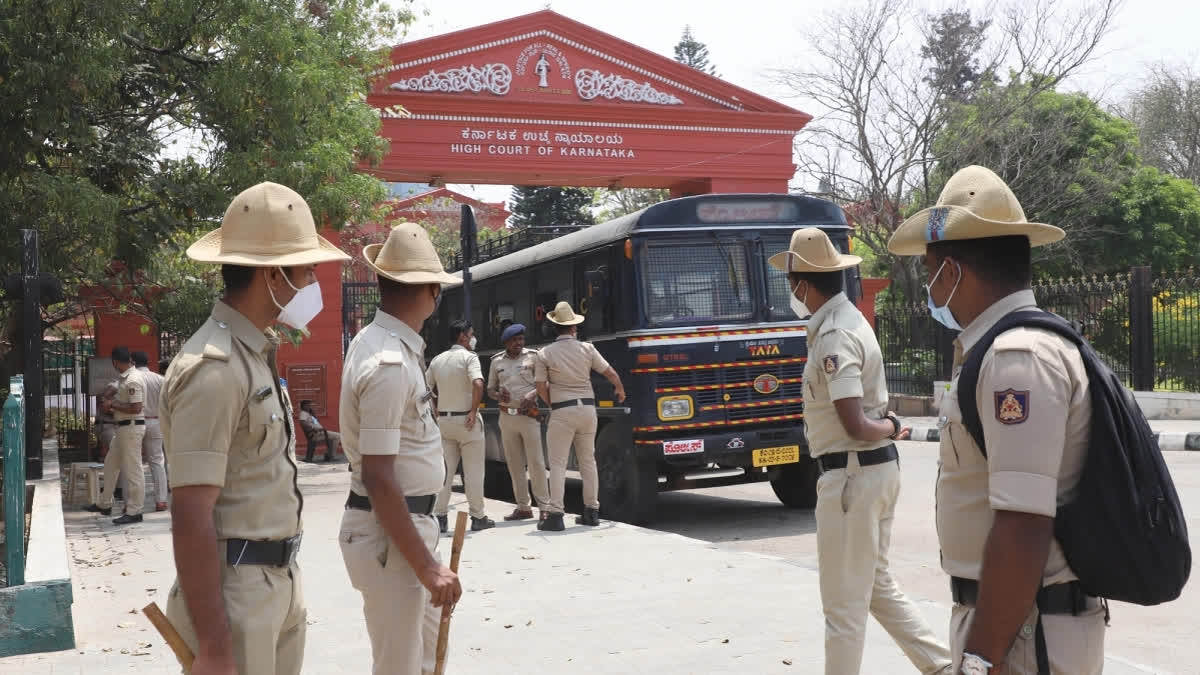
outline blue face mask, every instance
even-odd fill
[[[927,295],[927,306],[933,319],[943,325],[952,330],[961,332],[963,328],[957,321],[953,315],[949,307],[949,303],[957,289],[958,285],[957,280],[951,292],[944,305],[939,307],[935,306],[930,290],[932,285],[936,280],[945,266],[946,261],[944,261],[928,284],[924,284]],[[959,267],[960,272],[959,281],[961,281],[961,267]]]

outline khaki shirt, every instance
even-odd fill
[[[145,419],[146,387],[143,379],[136,368],[130,367],[121,374],[117,382],[118,387],[114,402],[123,406],[128,406],[135,403],[143,403],[143,411],[136,414],[125,413],[114,409],[112,413],[116,421]]]
[[[496,400],[500,401],[499,391],[502,387],[509,392],[509,402],[501,403],[502,407],[518,408],[523,398],[536,388],[535,379],[538,357],[538,351],[526,348],[515,358],[509,357],[506,351],[502,351],[493,356],[490,366],[487,385],[487,390],[497,392]]]
[[[551,403],[583,398],[595,398],[590,375],[592,370],[603,373],[611,366],[591,343],[580,341],[570,335],[558,336],[555,342],[541,349],[535,371],[535,382],[548,382],[550,386]]]
[[[119,385],[119,380],[115,380],[108,383],[99,398],[102,400],[115,400],[117,389]],[[110,410],[105,412],[101,410],[99,420],[102,425],[114,425],[116,420],[114,411]]]
[[[811,454],[815,457],[834,452],[867,451],[886,446],[892,442],[889,438],[878,441],[858,441],[848,436],[836,411],[834,401],[849,398],[860,398],[866,416],[871,419],[883,419],[889,402],[881,352],[874,331],[865,318],[844,293],[839,293],[819,308],[810,319],[807,328],[808,357],[803,372],[805,431]]]
[[[467,412],[471,410],[473,401],[473,383],[478,379],[482,385],[483,377],[480,361],[476,353],[456,344],[446,351],[438,355],[430,362],[427,372],[427,385],[437,393],[437,410],[448,412]]]
[[[290,401],[280,387],[275,360],[279,339],[272,331],[261,332],[245,316],[219,301],[205,323],[185,344],[166,372],[159,412],[169,464],[171,487],[202,485],[222,487],[213,512],[218,539],[280,540],[300,533],[302,497],[298,488]]]
[[[446,474],[440,431],[432,412],[432,396],[427,387],[423,366],[424,341],[408,325],[379,309],[372,323],[359,332],[350,345],[345,358],[340,399],[340,425],[343,447],[351,466],[351,489],[359,495],[368,496],[362,480],[362,456],[367,455],[389,455],[395,457],[395,476],[400,488],[406,496],[434,495],[441,490]]]
[[[143,411],[146,418],[157,418],[159,414],[159,405],[161,396],[162,384],[164,380],[163,376],[157,373],[152,372],[146,367],[139,367],[137,370],[145,385],[145,399]]]
[[[955,343],[955,368],[951,384],[942,400],[939,423],[943,425],[936,496],[936,518],[944,570],[952,576],[979,579],[984,548],[996,510],[1030,513],[1053,517],[1079,481],[1089,439],[1091,412],[1088,381],[1079,349],[1060,335],[1038,329],[1018,328],[999,335],[983,360],[976,395],[988,453],[986,459],[963,425],[958,402],[958,377],[965,355],[986,332],[1008,313],[1037,308],[1033,292],[1024,290],[999,300],[966,327]],[[1048,585],[1075,579],[1057,542],[1053,541],[1044,571],[1043,584]]]

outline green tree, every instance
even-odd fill
[[[1102,217],[1109,199],[1130,180],[1138,167],[1136,133],[1131,124],[1107,112],[1085,94],[1065,94],[1050,90],[1038,91],[1042,83],[1015,80],[1006,85],[988,85],[980,89],[969,104],[958,105],[933,145],[941,161],[932,176],[930,192],[913,205],[932,202],[950,176],[962,166],[977,164],[988,167],[1004,178],[1020,201],[1028,219],[1055,224],[1069,232],[1064,242],[1037,250],[1044,271],[1061,274],[1086,270],[1088,253],[1103,245],[1110,232]]]
[[[1039,273],[1055,276],[1123,271],[1134,265],[1150,265],[1158,269],[1171,270],[1200,261],[1195,242],[1200,240],[1200,193],[1193,184],[1140,164],[1137,131],[1130,123],[1106,111],[1087,95],[1043,91],[1029,98],[1028,83],[1017,81],[1004,86],[985,86],[968,104],[959,106],[934,145],[943,161],[934,173],[934,196],[954,171],[971,163],[987,166],[1004,178],[1017,196],[1029,220],[1057,225],[1068,232],[1065,241],[1036,251]],[[1013,101],[1030,101],[1014,112]]]
[[[305,3],[292,0],[215,0],[199,3],[176,0],[62,0],[55,2],[5,3],[0,15],[0,156],[0,237],[10,244],[0,248],[0,269],[14,269],[18,259],[17,229],[33,227],[40,232],[43,268],[61,277],[69,290],[106,279],[110,260],[118,260],[128,283],[155,283],[146,277],[163,249],[176,250],[176,234],[192,235],[216,226],[235,192],[266,179],[286,184],[305,196],[321,226],[368,218],[386,195],[382,183],[359,168],[377,163],[387,150],[376,111],[364,103],[371,71],[386,61],[385,47],[414,18],[403,0],[398,11],[374,0],[343,0]]]
[[[595,223],[595,219],[590,209],[594,198],[593,190],[586,188],[534,186],[514,186],[512,194],[512,222],[515,227],[591,225]]]
[[[669,190],[656,188],[626,188],[617,190],[597,190],[596,198],[598,207],[597,220],[603,222],[646,208],[669,198]]]
[[[1173,68],[1158,65],[1151,72],[1144,85],[1131,96],[1126,106],[1125,114],[1138,128],[1140,144],[1139,154],[1147,164],[1200,185],[1200,79],[1189,68]]]
[[[1106,200],[1097,218],[1104,234],[1084,251],[1085,272],[1119,272],[1134,266],[1150,266],[1156,272],[1172,272],[1192,266],[1200,266],[1200,192],[1192,182],[1166,174],[1153,167],[1145,166],[1139,169]]]
[[[674,48],[675,60],[711,75],[719,77],[716,67],[709,62],[709,55],[707,46],[695,38],[690,27],[686,24],[681,37]]]
[[[929,16],[925,42],[920,51],[921,56],[929,65],[924,82],[950,101],[966,102],[979,86],[997,79],[990,66],[981,65],[979,59],[991,22],[990,18],[973,22],[970,10],[950,8],[939,14]]]

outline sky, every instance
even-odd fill
[[[839,5],[838,0],[739,1],[693,0],[689,2],[662,0],[559,0],[548,3],[544,0],[417,0],[418,20],[410,29],[406,40],[420,39],[548,8],[646,49],[671,57],[685,24],[690,25],[696,38],[708,45],[710,58],[724,80],[804,110],[805,106],[770,81],[772,69],[802,64],[806,58],[805,25],[827,8]],[[1149,66],[1155,63],[1197,64],[1200,50],[1194,37],[1195,26],[1200,25],[1200,3],[1181,0],[1127,0],[1111,33],[1101,47],[1099,57],[1065,84],[1065,88],[1083,90],[1113,105],[1136,87]],[[506,200],[511,189],[507,186],[451,186],[486,201]],[[945,1],[914,2],[933,13],[951,5]],[[1079,0],[1061,0],[1067,4]]]

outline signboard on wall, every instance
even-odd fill
[[[107,384],[118,379],[120,375],[113,366],[111,358],[106,356],[102,357],[98,356],[89,358],[87,370],[88,376],[88,385],[87,394],[94,396],[100,396]]]
[[[312,401],[312,413],[319,417],[327,413],[326,404],[327,391],[326,382],[326,364],[299,364],[297,365],[287,365],[285,379],[286,377],[290,398],[298,411],[301,401],[308,400]]]

